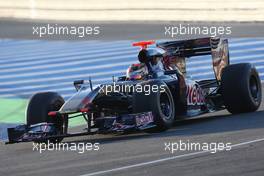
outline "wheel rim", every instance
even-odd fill
[[[253,76],[251,76],[250,81],[250,88],[251,96],[255,99],[253,100],[257,101],[259,97],[259,89],[257,81],[255,77]]]
[[[166,120],[167,120],[171,119],[172,109],[172,104],[167,93],[165,92],[161,94],[160,99],[160,108],[161,112]]]

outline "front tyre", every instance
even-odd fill
[[[161,86],[165,89],[159,89],[157,92],[152,92],[148,95],[145,94],[145,92],[135,92],[133,96],[133,112],[136,113],[146,112],[151,111],[153,115],[156,128],[150,129],[146,131],[149,132],[158,132],[166,130],[172,126],[174,122],[175,116],[175,107],[173,97],[168,86],[164,83],[155,81],[149,84],[141,84],[141,86],[143,86],[147,85],[151,87],[152,86],[157,86],[160,88]]]
[[[61,108],[64,103],[64,99],[57,93],[53,92],[43,92],[33,95],[28,104],[27,110],[26,113],[26,117],[27,125],[31,125],[44,122],[51,123],[55,124],[56,130],[56,135],[65,134],[67,133],[68,123],[68,118],[69,117],[60,115],[53,117],[48,116],[49,111],[57,111]],[[62,141],[64,139],[62,138],[55,138],[49,141],[53,142],[53,143]],[[40,141],[43,142],[48,142],[46,141]]]
[[[227,109],[231,113],[236,113],[251,112],[256,111],[259,107],[261,103],[262,96],[261,87],[261,82],[257,71],[255,67],[250,64],[246,63],[242,63],[240,64],[236,64],[227,66],[223,71],[221,85],[222,92],[224,103]]]

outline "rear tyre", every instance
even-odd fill
[[[222,92],[224,103],[227,109],[231,113],[238,113],[251,112],[255,111],[259,108],[261,101],[262,94],[261,89],[261,82],[257,71],[255,67],[250,64],[246,63],[242,63],[240,64],[236,64],[227,66],[223,71],[221,85]]]
[[[27,125],[31,125],[44,122],[50,123],[54,123],[56,128],[56,135],[65,134],[67,133],[68,123],[68,117],[66,116],[58,115],[60,116],[51,117],[47,114],[51,111],[57,111],[61,108],[64,103],[64,99],[57,93],[53,92],[44,92],[42,93],[38,93],[34,95],[33,95],[28,104],[27,110],[26,113],[26,117]],[[54,143],[59,142],[63,140],[63,138],[55,138],[49,141]],[[48,142],[46,141],[40,141],[43,142]]]
[[[151,111],[153,115],[156,127],[151,129],[146,130],[146,132],[159,132],[164,131],[171,127],[173,125],[175,117],[175,107],[172,94],[171,93],[167,85],[161,82],[154,82],[150,84],[140,84],[143,86],[157,86],[160,88],[161,86],[165,89],[160,89],[156,92],[151,92],[150,95],[145,95],[146,92],[135,92],[133,96],[133,112],[136,113],[146,112]]]

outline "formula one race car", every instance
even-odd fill
[[[102,84],[94,89],[90,78],[88,82],[81,80],[74,81],[74,86],[78,92],[65,102],[58,93],[50,92],[36,93],[30,100],[26,112],[26,124],[8,129],[9,143],[24,142],[32,141],[39,142],[45,142],[49,140],[53,142],[59,142],[65,137],[95,134],[102,133],[123,133],[136,131],[155,132],[163,131],[171,127],[175,121],[185,119],[205,113],[226,109],[231,113],[239,113],[256,111],[260,105],[261,101],[261,82],[257,71],[255,67],[248,63],[244,63],[229,65],[229,56],[228,43],[227,39],[213,38],[209,37],[189,40],[163,42],[156,44],[156,47],[148,48],[147,45],[153,44],[153,41],[147,41],[135,43],[132,45],[141,47],[138,57],[140,63],[131,65],[128,69],[126,75],[113,80],[113,82],[108,84]],[[192,57],[212,54],[212,68],[215,75],[215,79],[197,81],[189,79],[186,75],[186,66],[185,61]],[[84,132],[76,133],[71,134],[67,132],[68,128],[68,119],[83,116],[87,123],[87,127]]]

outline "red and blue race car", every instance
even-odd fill
[[[133,45],[141,47],[138,57],[139,63],[133,64],[128,68],[126,75],[122,76],[117,79],[113,79],[113,83],[103,84],[94,88],[91,79],[87,82],[83,80],[74,81],[74,85],[77,91],[74,95],[65,102],[63,98],[57,93],[53,92],[43,92],[33,95],[29,102],[26,112],[26,124],[8,129],[9,143],[26,142],[32,141],[39,142],[44,142],[48,140],[55,142],[59,142],[65,137],[103,133],[123,133],[141,130],[147,132],[152,132],[163,131],[171,127],[175,121],[190,118],[205,113],[226,109],[232,113],[239,113],[256,111],[260,105],[261,101],[261,82],[257,71],[255,67],[248,63],[243,63],[230,65],[229,60],[228,39],[223,39],[210,37],[189,40],[171,41],[157,43],[155,47],[147,47],[155,42],[151,41],[147,41],[134,43]],[[215,79],[199,80],[194,80],[190,79],[186,70],[186,60],[191,59],[203,55],[212,55],[212,68],[215,75]],[[83,116],[87,123],[87,129],[78,133],[68,133],[68,125],[69,119],[73,118]]]

